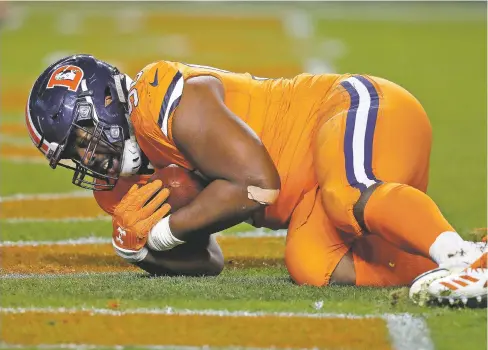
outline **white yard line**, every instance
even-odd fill
[[[144,270],[139,272],[129,272],[125,271],[115,272],[91,272],[69,273],[52,273],[48,274],[36,273],[31,274],[13,273],[5,274],[0,276],[0,280],[9,280],[32,279],[54,279],[70,277],[71,278],[78,278],[104,276],[120,276],[124,274],[144,274]]]
[[[6,241],[0,242],[0,247],[31,247],[53,245],[77,245],[100,244],[106,244],[111,243],[112,240],[108,238],[98,237],[83,237],[83,238],[60,240],[33,241]]]
[[[390,315],[385,315],[385,318],[389,332],[391,341],[395,350],[408,350],[412,349],[421,350],[433,350],[434,346],[430,336],[430,331],[424,319],[419,317],[413,316],[407,313],[406,314]]]
[[[31,247],[53,245],[77,245],[100,244],[108,244],[113,241],[109,238],[89,236],[90,237],[83,237],[74,239],[54,240],[19,241],[0,241],[0,247],[22,247],[24,246]],[[219,237],[253,238],[272,237],[286,237],[286,230],[282,230],[267,232],[261,229],[245,232],[240,232],[229,234],[215,234]]]
[[[299,47],[304,47],[304,51],[300,50],[300,58],[302,62],[302,68],[304,72],[313,74],[336,73],[336,69],[333,60],[341,57],[344,51],[338,52],[337,48],[342,49],[346,45],[339,39],[328,39],[321,36],[320,41],[316,38],[316,24],[317,18],[313,12],[295,8],[284,12],[281,19],[284,32],[287,36],[299,43]],[[331,42],[336,45],[330,45]],[[327,51],[324,47],[328,47]]]
[[[89,222],[98,221],[111,221],[112,219],[109,215],[103,215],[105,216],[85,217],[78,217],[52,218],[38,218],[18,217],[3,219],[0,222],[5,223],[15,224],[28,223],[42,223],[47,222],[54,223],[58,222],[63,223]]]
[[[272,312],[250,311],[243,310],[239,311],[220,310],[210,309],[197,310],[193,309],[179,309],[168,306],[164,308],[142,308],[119,310],[96,308],[38,308],[34,307],[30,308],[0,308],[0,313],[9,314],[38,313],[65,314],[74,314],[83,312],[87,312],[91,315],[108,315],[112,316],[135,315],[172,315],[185,316],[189,315],[206,316],[231,317],[265,317],[288,318],[307,318],[330,319],[365,319],[380,318],[386,321],[394,349],[401,350],[407,349],[428,350],[434,349],[432,341],[430,337],[428,328],[423,318],[408,313],[398,314],[372,314],[362,315],[347,313],[317,313],[295,312]]]
[[[206,345],[196,346],[168,345],[142,345],[132,346],[134,345],[126,346],[122,345],[104,346],[89,344],[42,344],[33,346],[31,345],[5,344],[0,343],[0,349],[69,349],[84,350],[101,349],[99,348],[117,350],[132,349],[134,348],[148,350],[169,350],[173,349],[178,350],[224,350],[222,349],[231,350],[269,350],[270,348],[245,347],[233,346],[227,346],[223,347]],[[285,348],[281,348],[273,347],[274,350],[285,350]],[[317,349],[315,348],[300,348],[300,350]],[[294,350],[299,348],[286,348],[286,350]]]
[[[83,12],[77,11],[64,11],[66,12],[57,13],[57,33],[59,33],[66,36],[79,34],[82,30],[84,23],[85,17]]]
[[[312,2],[308,4],[297,2],[283,3],[263,2],[256,5],[243,2],[230,2],[220,1],[219,6],[208,6],[201,0],[202,4],[195,2],[189,4],[182,2],[175,2],[166,4],[156,3],[146,6],[128,3],[123,5],[125,11],[139,11],[145,15],[155,15],[162,13],[190,18],[195,18],[211,16],[220,17],[226,17],[230,15],[236,19],[259,18],[272,18],[281,17],[283,13],[292,10],[302,10],[312,12],[319,18],[329,20],[346,20],[408,22],[459,21],[485,21],[485,12],[480,7],[466,6],[461,1],[459,5],[454,4],[450,6],[438,6],[434,5],[426,6],[411,4],[421,2],[396,2],[380,1],[376,3],[367,1],[352,2],[348,4],[343,2]],[[72,8],[79,15],[92,17],[96,16],[106,18],[112,17],[116,18],[121,14],[116,11],[102,11],[104,7],[93,7],[77,6]],[[48,13],[54,16],[58,16],[57,5],[47,4],[33,7],[21,4],[14,6],[26,14],[33,13]]]
[[[0,307],[0,313],[11,314],[38,313],[61,314],[74,314],[87,312],[91,315],[108,315],[113,316],[136,315],[150,315],[205,316],[234,317],[267,317],[290,318],[313,318],[328,319],[332,318],[347,319],[364,319],[394,317],[400,316],[403,314],[370,314],[362,315],[347,313],[322,313],[318,312],[314,313],[306,312],[279,312],[257,311],[240,310],[236,311],[231,311],[223,309],[183,309],[168,306],[161,308],[140,308],[117,310],[106,308],[78,307],[73,308],[55,307],[29,307],[25,308],[21,307]]]
[[[30,194],[26,194],[20,193],[8,196],[0,197],[0,202],[20,201],[35,200],[44,200],[46,201],[58,199],[77,198],[92,197],[93,193],[87,190],[85,191],[76,191],[64,193],[52,193]]]

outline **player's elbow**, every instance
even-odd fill
[[[279,195],[281,186],[280,178],[278,172],[274,166],[273,167],[269,167],[260,172],[260,175],[248,184],[247,188],[248,198],[253,200],[263,205],[270,205],[274,203],[277,199]]]

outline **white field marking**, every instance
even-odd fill
[[[46,66],[48,66],[62,58],[66,57],[73,54],[72,52],[66,51],[50,51],[42,60],[43,64]]]
[[[387,316],[385,318],[389,332],[391,341],[395,350],[408,350],[412,349],[423,350],[433,350],[434,346],[431,339],[429,329],[424,319],[419,317],[415,317],[410,314],[404,314],[402,318]],[[408,323],[409,327],[405,327],[406,323]]]
[[[22,247],[26,246],[31,247],[43,246],[52,245],[79,245],[102,244],[106,244],[111,243],[111,239],[101,237],[97,237],[91,236],[93,237],[86,237],[75,239],[60,240],[42,241],[4,241],[0,242],[0,247]]]
[[[337,53],[330,53],[320,48],[327,46],[327,43],[341,40],[325,39],[321,45],[315,39],[315,17],[312,16],[312,12],[296,8],[284,12],[281,21],[285,34],[300,44],[296,45],[292,44],[291,50],[295,50],[294,54],[298,56],[302,61],[302,68],[305,72],[313,74],[336,73],[336,68],[332,61]],[[335,45],[333,48],[339,47],[339,45]],[[341,42],[342,46],[346,45]]]
[[[123,8],[118,11],[115,11],[115,18],[118,32],[126,34],[129,33],[136,33],[142,30],[142,25],[145,21],[145,15],[141,8],[135,7],[130,8]]]
[[[84,312],[94,315],[122,316],[127,315],[169,315],[184,316],[188,315],[205,316],[236,317],[270,317],[293,318],[312,318],[327,319],[331,318],[346,319],[367,319],[378,318],[387,320],[389,318],[405,322],[407,324],[418,318],[409,313],[397,314],[391,314],[387,313],[381,314],[367,314],[363,315],[350,313],[332,313],[310,312],[278,312],[242,310],[232,311],[224,309],[185,309],[175,308],[171,306],[166,306],[162,308],[138,308],[117,310],[106,308],[82,307],[75,308],[55,307],[29,307],[25,308],[21,307],[0,307],[0,313],[9,314],[39,313],[60,314],[74,314]]]
[[[113,272],[105,272],[97,273],[91,272],[69,273],[58,273],[44,274],[40,273],[30,274],[15,273],[11,273],[0,275],[0,280],[6,280],[29,279],[48,279],[46,278],[55,279],[64,278],[68,277],[73,278],[85,278],[101,276],[119,276],[129,274],[139,274],[137,275],[146,274],[142,270],[138,272],[129,272],[125,271]]]
[[[3,5],[3,10],[6,11],[6,15],[4,18],[4,23],[2,29],[10,31],[15,31],[21,28],[25,22],[28,14],[27,7],[10,6],[10,4],[7,6],[5,3],[0,6],[1,8]]]
[[[89,344],[51,344],[29,345],[25,345],[4,343],[0,343],[0,349],[67,349],[84,350],[101,349],[99,348],[116,350],[133,349],[134,345],[126,346],[122,345],[104,346]],[[136,349],[153,350],[169,350],[173,349],[180,350],[250,350],[268,350],[271,348],[244,347],[238,346],[227,346],[223,347],[206,345],[196,346],[168,345],[137,345]],[[281,348],[273,347],[274,350],[295,350],[293,349],[302,350],[314,350],[317,348]]]
[[[31,247],[53,245],[78,245],[101,244],[108,244],[112,242],[112,238],[107,238],[91,236],[92,237],[83,237],[75,239],[60,240],[32,241],[0,241],[0,247],[18,247],[29,246]],[[266,232],[262,230],[260,231],[253,231],[230,234],[220,234],[222,233],[215,234],[219,237],[253,238],[272,237],[286,237],[286,230]],[[109,216],[106,220],[111,220]]]
[[[193,50],[188,36],[181,34],[168,34],[162,35],[152,38],[148,37],[141,40],[141,45],[142,43],[147,51],[148,47],[156,45],[158,50],[156,52],[162,55],[166,55],[170,54],[179,57],[184,57],[186,58],[193,54]]]
[[[81,23],[84,19],[83,13],[79,11],[67,11],[59,14],[57,20],[58,20],[57,25],[57,32],[66,35],[72,35],[80,33]]]
[[[16,224],[29,223],[42,223],[46,222],[53,223],[70,223],[83,222],[106,221],[112,221],[112,216],[104,215],[103,216],[89,217],[76,217],[54,218],[34,218],[20,217],[4,219],[0,219],[0,223]]]
[[[402,4],[402,2],[394,3],[386,1],[380,1],[375,4],[373,4],[368,1],[360,1],[356,3],[351,2],[350,6],[343,6],[345,3],[330,4],[314,11],[317,15],[319,19],[328,20],[371,21],[400,22],[440,22],[447,21],[451,22],[478,21],[483,20],[481,16],[483,11],[479,11],[462,5],[447,7],[440,6],[436,8],[431,7],[422,9],[421,7],[411,5],[410,1]],[[434,3],[437,1],[430,1]]]
[[[306,39],[310,38],[314,36],[314,24],[310,12],[305,11],[301,9],[292,9],[284,13],[282,19],[282,24],[284,28],[286,34],[290,37],[297,39]]]
[[[262,228],[257,228],[255,229],[250,231],[246,231],[233,233],[216,233],[217,238],[218,237],[233,237],[248,238],[271,237],[286,237],[287,233],[287,230],[283,229],[278,230],[274,231],[269,231]]]
[[[336,38],[329,38],[323,39],[319,46],[319,51],[320,55],[329,59],[338,59],[343,57],[348,53],[348,49],[344,41],[340,39]]]
[[[6,308],[0,308],[0,313],[9,314],[38,313],[65,314],[74,314],[82,312],[86,312],[92,315],[108,315],[113,316],[136,315],[170,315],[185,316],[189,315],[206,316],[233,317],[262,317],[295,318],[336,319],[370,319],[377,318],[384,319],[387,325],[394,348],[398,350],[408,349],[431,350],[434,348],[427,326],[423,318],[407,313],[399,314],[378,314],[360,315],[348,313],[317,313],[295,312],[284,312],[240,311],[219,310],[207,309],[200,310],[190,309],[179,309],[169,306],[162,308],[143,308],[119,310],[96,308]]]
[[[20,193],[8,196],[0,197],[0,202],[20,201],[35,200],[44,200],[46,201],[58,199],[75,198],[81,198],[90,197],[94,194],[90,191],[72,191],[74,192],[60,193],[54,193],[32,194],[26,194]]]
[[[337,71],[334,65],[329,61],[320,58],[314,57],[308,57],[303,60],[302,66],[304,71],[308,73],[315,74],[333,73],[337,72]]]
[[[231,15],[236,19],[259,18],[267,18],[274,19],[293,9],[299,9],[312,12],[321,19],[334,20],[389,21],[396,22],[400,21],[413,22],[451,21],[459,22],[472,21],[485,21],[485,13],[484,9],[464,5],[462,0],[459,5],[445,6],[436,6],[436,1],[431,1],[432,5],[423,8],[412,4],[412,2],[395,2],[381,1],[374,3],[366,1],[352,2],[348,6],[343,2],[313,2],[308,3],[279,4],[271,2],[263,2],[259,4],[259,11],[256,11],[256,6],[245,2],[219,1],[219,6],[207,6],[202,0],[201,4],[193,2],[192,6],[184,2],[174,2],[162,5],[157,3],[142,7],[136,4],[124,4],[126,11],[141,11],[146,15],[154,15],[160,13],[165,13],[174,16],[181,16],[189,19],[209,16],[224,17]],[[73,9],[78,14],[89,16],[114,17],[118,16],[118,11],[101,11],[99,7],[78,6]],[[45,4],[34,8],[23,5],[15,5],[38,13],[45,13],[52,14],[57,8],[57,4]]]

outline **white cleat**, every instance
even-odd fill
[[[457,269],[453,270],[449,270],[444,268],[437,268],[421,275],[414,280],[410,289],[409,295],[413,302],[422,306],[428,303],[436,302],[439,304],[450,304],[448,305],[462,304],[466,306],[475,306],[477,307],[486,305],[488,289],[488,269],[479,268],[475,269],[469,268],[462,270]]]
[[[434,281],[447,276],[451,273],[448,269],[444,268],[438,268],[431,270],[424,273],[419,276],[413,281],[409,291],[409,297],[415,304],[419,304],[421,306],[425,305],[425,303],[432,301],[433,297],[428,293],[428,288],[430,284]],[[442,296],[437,296],[439,302],[440,304],[443,300]]]
[[[484,268],[478,268],[476,269],[468,268],[460,271],[453,272],[446,276],[435,280],[431,282],[427,289],[427,294],[438,300],[441,299],[447,299],[451,305],[460,301],[465,305],[471,306],[469,305],[479,304],[487,300],[488,284],[488,269]]]

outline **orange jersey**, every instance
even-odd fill
[[[173,116],[181,97],[185,81],[192,77],[206,75],[213,76],[222,82],[225,93],[225,104],[233,113],[244,121],[260,138],[270,155],[280,175],[282,187],[279,198],[258,218],[254,218],[256,226],[275,228],[285,227],[295,207],[305,193],[315,187],[317,183],[312,162],[311,142],[322,101],[330,89],[338,79],[339,75],[318,75],[302,74],[292,79],[268,79],[256,78],[249,74],[237,74],[209,67],[196,66],[173,62],[161,61],[146,66],[137,76],[129,92],[129,98],[132,106],[131,119],[137,140],[142,150],[155,168],[161,168],[173,163],[189,169],[195,168],[179,151],[173,141],[171,129]]]

